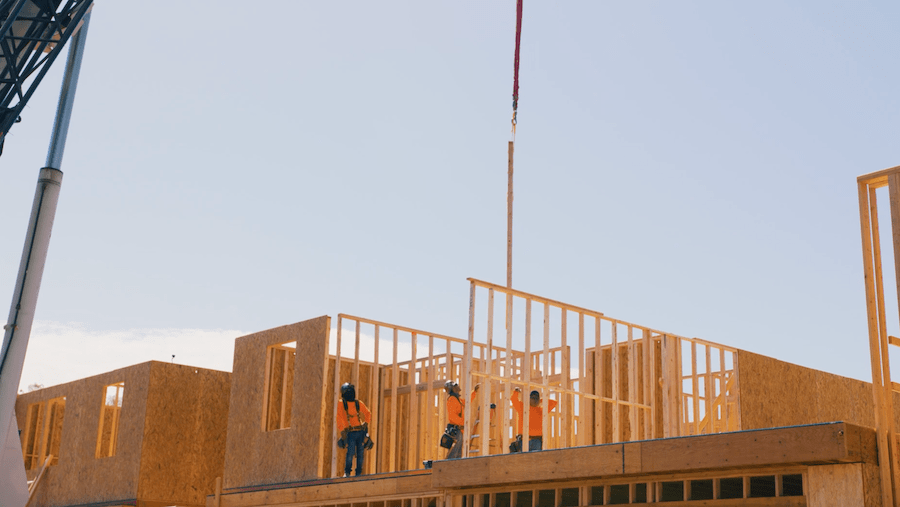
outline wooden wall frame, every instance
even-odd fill
[[[888,335],[886,325],[888,318],[897,318],[896,314],[889,317],[886,310],[882,268],[882,247],[880,238],[877,193],[878,189],[886,187],[890,206],[891,244],[895,268],[897,289],[900,294],[900,220],[900,165],[889,169],[861,176],[857,179],[864,269],[869,344],[872,374],[872,385],[876,416],[878,446],[880,462],[891,464],[880,468],[882,483],[890,486],[882,488],[884,505],[898,505],[897,489],[900,484],[897,443],[897,428],[894,416],[893,401],[895,391],[900,393],[900,385],[892,381],[889,353],[890,346],[900,345],[900,339]]]

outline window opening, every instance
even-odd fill
[[[740,477],[736,477],[732,478],[724,478],[720,479],[720,499],[726,499],[743,498],[743,479]]]
[[[760,476],[758,477],[750,477],[749,497],[776,497],[775,476]]]
[[[540,490],[538,494],[538,507],[555,507],[556,495],[556,491],[551,489],[552,490]],[[529,500],[531,497],[531,492],[527,492]],[[519,493],[520,497],[523,493]]]
[[[515,503],[516,507],[532,507],[533,501],[533,491],[517,491],[515,498],[516,498]]]
[[[633,502],[636,503],[647,503],[647,483],[639,483],[635,484],[635,488]]]
[[[802,475],[800,474],[792,474],[782,476],[782,496],[803,496]]]
[[[46,428],[44,434],[44,451],[41,456],[42,463],[48,454],[53,456],[49,465],[55,465],[58,463],[64,415],[65,415],[65,397],[48,400],[48,419]]]
[[[684,484],[681,480],[677,482],[662,482],[662,488],[661,501],[665,502],[668,501],[684,501]]]
[[[604,486],[592,486],[590,495],[591,501],[591,505],[603,505],[603,498]]]
[[[40,459],[40,432],[43,425],[44,403],[34,403],[29,405],[27,414],[26,427],[26,436],[24,442],[24,447],[25,469],[30,470],[38,467]]]
[[[707,480],[691,480],[690,496],[690,500],[699,500],[714,499],[714,491],[713,482],[712,478]]]
[[[56,465],[58,461],[63,419],[65,408],[65,396],[42,402],[30,404],[27,413],[25,437],[23,442],[25,463],[25,470],[36,469],[43,465],[48,455],[53,455],[49,465]]]
[[[627,504],[630,502],[629,493],[629,488],[628,484],[619,484],[617,485],[610,485],[610,490],[609,505],[619,504]]]
[[[502,493],[497,493],[495,496],[495,502],[494,507],[510,507],[511,503],[511,494],[508,492],[504,492]]]
[[[292,399],[294,367],[296,356],[296,342],[289,342],[271,346],[267,349],[265,403],[264,401],[263,426],[264,431],[270,431],[289,428],[291,424]]]
[[[566,488],[561,490],[561,496],[560,507],[577,507],[579,504],[579,492],[578,488]]]
[[[111,457],[115,455],[124,390],[124,382],[121,382],[109,385],[104,388],[104,399],[101,410],[96,451],[96,458]]]

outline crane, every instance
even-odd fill
[[[34,314],[62,179],[61,163],[86,37],[93,0],[0,0],[0,125],[0,150],[7,134],[54,61],[71,37],[69,52],[45,167],[40,169],[37,187],[8,319],[0,348],[0,478],[0,507],[21,507],[27,504],[28,494],[20,441],[14,412],[15,402]]]

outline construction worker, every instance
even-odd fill
[[[447,455],[447,459],[460,458],[462,453],[464,418],[465,400],[460,397],[460,388],[457,382],[450,381],[445,382],[445,390],[448,395],[447,402],[448,426],[447,430],[448,434],[453,433],[454,442]],[[476,385],[470,397],[473,401],[480,385]]]
[[[528,450],[533,451],[542,450],[543,416],[543,412],[541,408],[541,399],[539,391],[533,390],[530,394],[529,423],[529,439]],[[517,441],[520,447],[514,451],[511,445],[511,452],[517,452],[521,450],[521,444],[523,436],[523,404],[520,398],[521,393],[521,389],[516,387],[511,399],[511,403],[518,416],[517,427]],[[548,413],[554,409],[558,402],[555,400],[549,399]]]
[[[374,445],[368,434],[368,423],[371,419],[371,413],[364,403],[356,399],[355,386],[349,383],[345,383],[340,387],[341,398],[337,412],[337,428],[341,435],[337,443],[340,448],[346,448],[346,454],[344,472],[344,477],[350,477],[353,457],[356,456],[356,476],[361,475],[364,463],[364,452]]]

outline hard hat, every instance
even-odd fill
[[[340,390],[342,398],[346,401],[355,401],[355,388],[353,384],[349,383],[345,383],[341,385]]]

